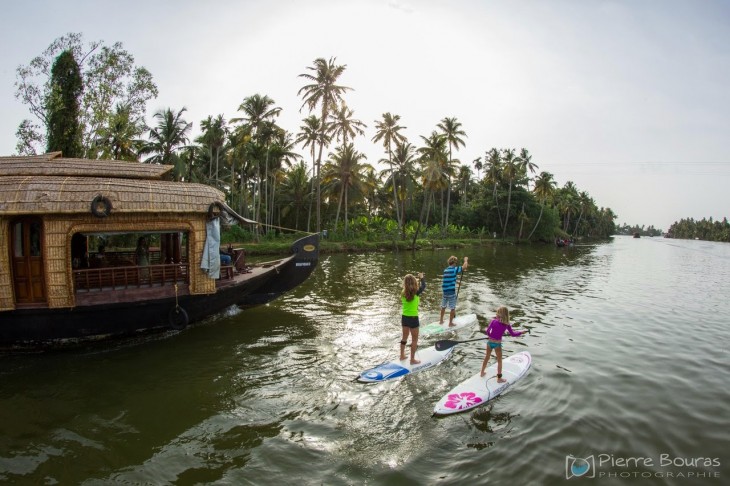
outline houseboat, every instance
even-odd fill
[[[257,224],[232,211],[220,190],[201,184],[170,181],[171,166],[119,161],[63,158],[60,152],[35,156],[0,157],[0,350],[55,348],[184,327],[231,306],[244,308],[266,303],[304,282],[318,265],[319,237],[310,233],[293,243],[291,255],[277,260],[251,265],[245,261],[244,249],[231,249],[225,257],[220,255],[220,223]]]

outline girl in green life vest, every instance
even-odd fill
[[[426,284],[423,273],[418,273],[418,279],[411,274],[405,275],[403,283],[403,289],[401,294],[402,308],[402,339],[400,343],[400,361],[406,360],[405,349],[409,333],[411,337],[411,343],[410,364],[418,364],[421,362],[415,359],[418,341],[419,329],[418,306],[419,308],[420,294],[425,290]]]

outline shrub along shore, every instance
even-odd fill
[[[488,238],[448,239],[418,239],[414,247],[411,240],[372,241],[362,240],[332,241],[322,238],[320,242],[320,253],[326,254],[331,253],[385,252],[392,251],[434,250],[448,248],[463,248],[473,246],[483,246],[509,244],[549,244],[554,245],[554,243],[518,241],[514,239]],[[226,247],[229,243],[234,248],[245,248],[247,256],[268,255],[286,255],[290,253],[292,243],[298,238],[294,236],[278,237],[274,239],[261,238],[258,242],[253,240],[243,241],[227,241],[224,234],[222,247]]]

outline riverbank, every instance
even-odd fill
[[[411,240],[395,241],[366,241],[362,240],[346,241],[332,241],[324,239],[320,240],[320,253],[324,254],[341,253],[361,253],[424,250],[434,250],[448,248],[456,249],[474,246],[506,245],[514,245],[519,243],[512,239],[486,239],[441,239],[437,240],[425,239],[418,239],[414,249]],[[258,242],[250,241],[230,243],[233,248],[244,248],[248,256],[266,255],[286,255],[290,253],[291,245],[297,238],[278,238],[274,240],[262,240]],[[522,241],[518,244],[533,244],[526,241]],[[547,243],[534,243],[542,245]]]

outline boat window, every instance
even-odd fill
[[[18,221],[15,225],[14,236],[15,239],[14,244],[14,256],[19,258],[25,256],[24,252],[23,237],[23,223]]]
[[[41,246],[40,242],[41,238],[41,226],[39,222],[32,222],[30,226],[30,255],[36,257],[41,256]]]

